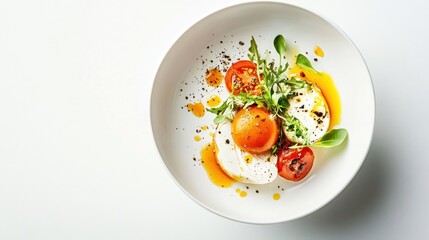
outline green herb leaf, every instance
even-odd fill
[[[316,147],[321,147],[328,148],[337,146],[343,143],[346,138],[348,134],[348,133],[346,129],[332,129],[332,130],[326,133],[321,139],[321,140],[309,146]]]
[[[253,36],[250,42],[250,46],[248,50],[249,50],[250,54],[248,54],[249,59],[254,62],[256,61],[259,66],[260,58],[259,53],[258,51],[256,42]]]
[[[284,95],[281,93],[275,92],[277,93],[272,94],[272,99],[274,103],[278,103],[280,98]]]
[[[229,104],[230,104],[229,101],[224,101],[221,106],[220,106],[216,108],[206,108],[207,111],[213,113],[217,115],[222,114],[227,109]]]
[[[292,86],[293,86],[294,89],[300,89],[306,87],[307,84],[308,86],[308,83],[307,82],[300,79],[297,79],[293,77],[288,80],[287,81],[288,84]]]
[[[286,132],[290,132],[294,133],[292,137],[294,142],[301,142],[303,146],[304,145],[309,145],[309,133],[307,128],[303,125],[301,121],[294,117],[289,115],[285,115],[283,119],[284,121],[283,128]]]
[[[280,58],[284,58],[282,57],[285,56],[286,52],[287,49],[285,40],[283,36],[282,35],[278,35],[274,40],[274,46],[277,52],[280,56]]]
[[[314,69],[309,60],[302,54],[298,54],[297,58],[296,59],[296,64],[300,66],[300,67],[304,66],[310,68],[314,70]]]
[[[286,97],[283,94],[283,96],[279,98],[278,103],[279,106],[284,109],[288,108],[290,105],[290,104]]]
[[[221,124],[227,122],[229,119],[224,115],[219,115],[215,117],[213,121],[214,121],[215,124]]]

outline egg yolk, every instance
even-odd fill
[[[249,108],[245,109],[241,109],[235,116],[232,122],[231,130],[232,132],[232,136],[236,145],[244,151],[252,153],[262,153],[268,151],[276,142],[278,138],[279,132],[277,122],[273,119],[270,118],[270,113],[264,109],[253,106]]]

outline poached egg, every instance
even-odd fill
[[[264,184],[272,182],[278,176],[278,171],[276,166],[277,160],[277,156],[271,154],[271,150],[261,154],[253,154],[242,150],[233,141],[231,130],[231,122],[227,122],[217,126],[215,134],[214,133],[215,150],[218,163],[227,175],[240,182],[252,184]]]
[[[319,140],[328,130],[330,121],[330,114],[328,105],[326,102],[324,97],[319,89],[314,85],[314,84],[309,88],[302,88],[294,91],[294,97],[288,99],[290,104],[290,105],[286,112],[291,116],[296,118],[307,128],[309,135],[309,140],[310,144],[315,142]],[[286,127],[282,127],[286,137],[291,141],[303,144],[303,139],[296,136],[296,133],[292,131],[288,131]]]

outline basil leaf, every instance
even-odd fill
[[[321,147],[328,148],[337,146],[344,142],[348,134],[347,130],[345,129],[332,129],[332,130],[326,133],[318,142],[314,143],[311,145],[309,146],[316,147]]]
[[[284,37],[282,35],[278,35],[274,40],[274,46],[277,52],[280,56],[281,59],[286,53],[286,43]]]
[[[296,59],[296,64],[300,66],[304,66],[310,68],[314,70],[314,69],[309,60],[302,54],[298,54],[298,55]]]

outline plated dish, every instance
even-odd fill
[[[317,15],[301,8],[281,3],[248,3],[227,8],[212,14],[194,25],[177,40],[163,60],[154,82],[151,99],[151,120],[155,141],[165,165],[180,187],[194,200],[209,210],[228,218],[249,223],[272,223],[290,220],[311,213],[324,205],[339,193],[351,180],[364,160],[371,141],[374,119],[374,97],[371,80],[364,61],[351,41],[334,25]]]
[[[241,59],[231,64],[224,76],[218,67],[206,69],[206,81],[208,86],[220,87],[222,81],[229,95],[220,105],[217,94],[210,96],[207,101],[207,111],[216,115],[213,121],[215,125],[213,134],[213,139],[203,150],[201,161],[209,176],[226,174],[225,180],[229,178],[242,183],[257,184],[268,184],[272,182],[279,176],[287,180],[297,182],[305,178],[312,168],[315,156],[311,148],[331,148],[341,145],[347,137],[347,130],[343,128],[334,130],[334,126],[340,123],[341,113],[341,102],[339,94],[331,77],[327,74],[314,69],[309,59],[303,53],[292,56],[293,64],[289,64],[288,53],[288,46],[285,39],[282,35],[277,35],[274,39],[273,44],[278,56],[278,63],[272,58],[269,50],[265,50],[265,55],[261,54],[253,36],[250,41],[248,59]],[[198,103],[187,104],[188,111],[193,113],[197,117],[204,117],[204,108],[195,108]],[[318,46],[314,46],[314,54],[318,57],[323,58],[325,52]],[[221,172],[216,172],[218,168],[213,169],[209,167],[218,164]],[[214,184],[219,184],[217,180],[212,178]],[[213,152],[209,158],[206,152]],[[314,61],[319,61],[315,56]]]

